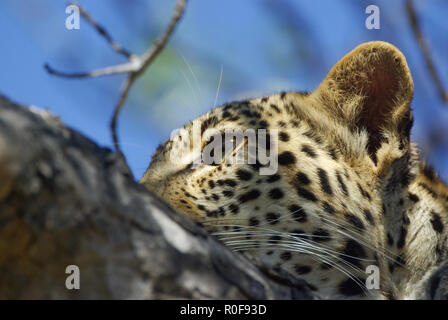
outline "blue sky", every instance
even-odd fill
[[[448,106],[442,103],[436,92],[408,23],[403,0],[365,1],[339,0],[290,1],[256,0],[191,0],[188,4],[186,14],[166,49],[132,90],[119,120],[119,135],[123,150],[137,178],[142,175],[155,148],[168,137],[171,131],[213,107],[221,68],[224,72],[216,105],[235,99],[248,98],[286,90],[314,90],[335,62],[350,50],[365,41],[382,40],[391,42],[401,49],[406,56],[414,78],[415,88],[413,107],[416,120],[412,136],[419,144],[425,157],[447,181],[448,179]],[[48,109],[61,117],[63,121],[103,146],[112,146],[109,123],[113,108],[118,98],[123,75],[93,79],[71,80],[48,75],[42,66],[47,62],[55,68],[65,71],[84,71],[124,62],[122,57],[114,53],[89,25],[81,19],[81,30],[66,30],[65,25],[67,1],[58,0],[1,0],[0,5],[0,31],[2,42],[0,53],[0,92],[16,101]],[[175,0],[79,0],[80,4],[123,45],[132,52],[141,54],[167,24],[175,4]],[[442,81],[448,89],[448,49],[446,15],[448,11],[448,2],[443,0],[415,0],[416,7]],[[380,7],[381,30],[367,30],[364,24],[366,17],[365,9],[370,3]]]

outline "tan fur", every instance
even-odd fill
[[[447,258],[448,188],[420,161],[417,149],[410,141],[412,118],[410,107],[413,90],[413,81],[404,56],[396,47],[384,42],[370,42],[361,45],[349,53],[334,66],[317,90],[309,94],[289,92],[251,100],[230,103],[214,109],[184,127],[189,139],[202,139],[199,149],[190,148],[181,160],[173,161],[169,155],[186,141],[169,140],[159,147],[140,182],[167,201],[173,208],[200,222],[231,248],[257,255],[274,270],[282,269],[304,279],[323,296],[329,298],[366,298],[387,299],[426,298],[423,293],[429,273]],[[257,165],[226,163],[227,157],[218,164],[193,165],[193,161],[207,144],[211,129],[219,132],[234,129],[267,128],[270,133],[279,132],[278,148],[279,162],[277,175],[261,176]],[[380,289],[367,290],[364,286],[367,276],[365,270],[371,264],[380,269]],[[204,131],[197,136],[194,128],[198,123]],[[247,142],[238,147],[246,148]]]

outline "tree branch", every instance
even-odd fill
[[[433,61],[431,57],[429,48],[421,31],[420,23],[417,16],[412,0],[407,0],[406,6],[407,10],[408,18],[413,32],[416,38],[425,60],[428,69],[441,99],[446,103],[448,103],[448,93],[446,92],[438,75]]]
[[[100,26],[87,12],[87,11],[77,4],[71,3],[79,8],[81,14],[98,32],[109,44],[116,52],[125,56],[129,61],[128,63],[117,65],[82,73],[67,73],[58,71],[46,64],[43,66],[49,73],[58,76],[68,78],[88,78],[109,75],[128,73],[128,77],[123,84],[123,88],[118,102],[114,109],[110,125],[114,146],[118,154],[125,159],[119,146],[119,139],[116,131],[117,127],[117,118],[125,102],[133,83],[144,73],[156,58],[163,50],[184,12],[187,0],[178,0],[172,17],[168,26],[165,31],[161,34],[151,47],[149,48],[140,56],[130,53],[117,43],[111,37],[104,27]]]
[[[56,118],[46,111],[18,106],[0,95],[0,299],[164,299],[168,298],[185,299],[316,299],[304,281],[285,275],[281,280],[263,272],[264,267],[258,261],[249,259],[228,249],[187,218],[175,212],[134,180],[121,158],[108,149],[101,148],[77,132],[66,127]],[[68,290],[65,286],[67,265],[77,265],[80,271],[80,290]]]

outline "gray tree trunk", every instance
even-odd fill
[[[266,273],[260,263],[230,251],[192,222],[174,211],[141,186],[135,182],[122,159],[108,149],[102,148],[79,133],[66,127],[55,117],[46,111],[20,106],[0,95],[0,299],[162,299],[166,298],[257,299],[316,299],[304,282],[287,276],[280,278]],[[70,265],[78,266],[80,273],[80,289],[69,290],[66,286],[67,276],[70,281],[75,274],[66,274],[66,268]]]

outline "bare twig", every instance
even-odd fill
[[[89,72],[79,73],[67,73],[58,71],[54,69],[47,64],[44,65],[44,68],[51,74],[62,77],[69,78],[89,78],[116,74],[129,73],[135,71],[137,68],[134,63],[129,62],[123,64],[107,67],[95,70]],[[130,55],[131,59],[134,56]]]
[[[106,29],[101,26],[95,22],[85,9],[84,9],[77,4],[73,2],[68,5],[73,5],[78,7],[81,15],[100,33],[100,35],[104,37],[108,42],[113,49],[118,53],[123,55],[128,58],[130,58],[131,54],[130,52],[123,48],[117,43],[115,42],[106,30]]]
[[[130,73],[127,79],[125,80],[120,99],[116,107],[115,107],[110,126],[111,126],[111,128],[112,136],[115,148],[117,152],[121,152],[118,143],[118,138],[116,130],[117,122],[118,115],[122,108],[130,90],[130,89],[136,78],[135,74],[131,73]]]
[[[58,76],[68,78],[88,78],[108,75],[128,73],[128,76],[123,84],[123,88],[118,102],[115,107],[110,126],[114,145],[116,152],[122,155],[116,130],[117,126],[117,119],[132,86],[136,79],[142,75],[160,53],[161,53],[179,21],[183,15],[187,0],[178,0],[172,17],[170,23],[167,28],[159,37],[150,48],[149,48],[140,56],[130,53],[113,40],[107,31],[97,23],[94,20],[84,9],[77,4],[72,3],[69,5],[74,5],[78,7],[81,15],[85,18],[87,22],[91,24],[116,52],[126,57],[129,61],[126,63],[82,73],[67,73],[58,71],[54,69],[47,64],[44,67],[49,73]]]
[[[158,55],[164,48],[168,40],[175,28],[178,22],[183,15],[186,2],[186,0],[178,0],[175,10],[170,23],[168,27],[165,31],[147,51],[140,57],[140,61],[139,66],[135,71],[130,72],[129,78],[127,79],[123,90],[122,97],[119,102],[114,111],[111,123],[111,128],[115,149],[119,152],[118,138],[116,132],[116,123],[118,115],[121,110],[127,95],[133,83],[149,66],[155,59]]]
[[[438,92],[442,100],[446,103],[448,103],[448,94],[445,90],[439,77],[430,54],[429,48],[421,31],[420,25],[412,0],[408,0],[406,5],[408,17],[413,32],[417,40],[424,57],[425,61]]]

